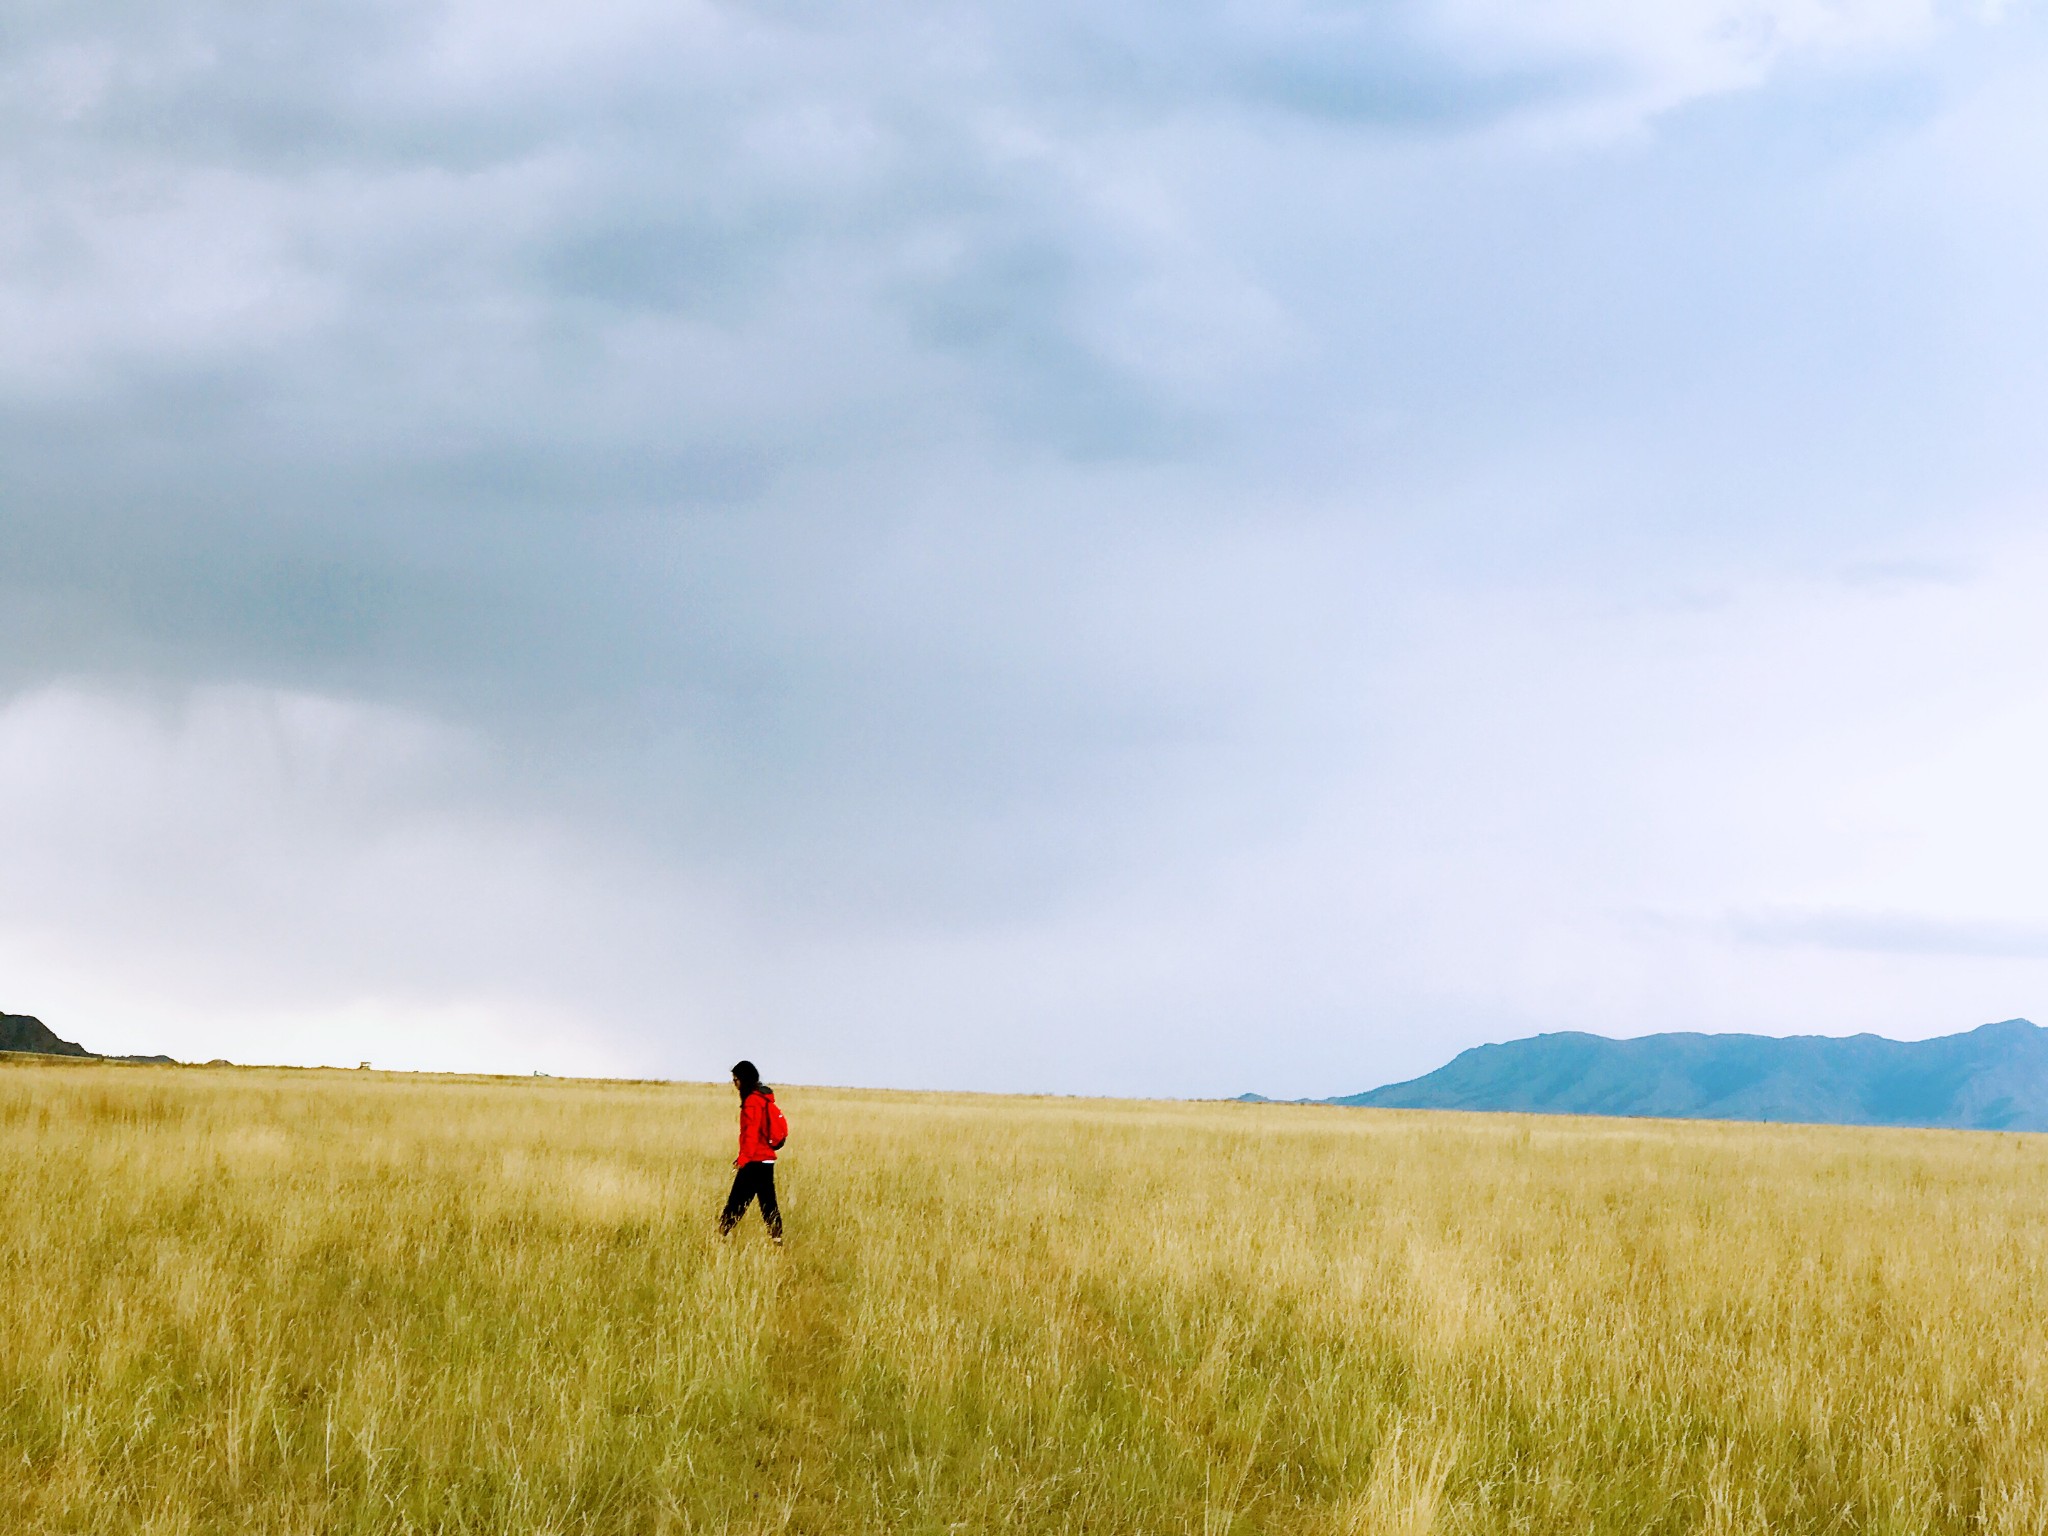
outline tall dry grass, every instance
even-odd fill
[[[2048,1529],[2048,1146],[2035,1138],[785,1090],[797,1137],[782,1175],[791,1246],[772,1251],[754,1219],[726,1246],[711,1234],[735,1115],[729,1089],[222,1070],[12,1066],[0,1078],[0,1530],[102,1532],[1666,1532],[2028,1532]]]

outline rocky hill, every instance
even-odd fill
[[[59,1037],[39,1019],[31,1016],[0,1013],[0,1053],[12,1052],[140,1064],[174,1064],[174,1059],[164,1055],[140,1055],[101,1057],[77,1044]]]
[[[60,1038],[37,1018],[31,1016],[0,1013],[0,1050],[83,1057],[92,1054],[79,1045]]]

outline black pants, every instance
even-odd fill
[[[774,1183],[774,1164],[770,1162],[747,1163],[737,1170],[719,1225],[721,1235],[728,1234],[744,1214],[749,1204],[758,1198],[761,1214],[772,1237],[780,1242],[783,1230]]]

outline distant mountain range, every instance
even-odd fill
[[[1945,1037],[1905,1043],[1869,1034],[1841,1037],[1674,1033],[1619,1040],[1583,1033],[1558,1033],[1469,1049],[1427,1076],[1326,1102],[1339,1105],[2030,1131],[2048,1130],[2048,1031],[2020,1018]]]
[[[171,1063],[173,1059],[167,1056],[129,1056],[97,1059],[96,1054],[73,1042],[60,1038],[39,1019],[31,1016],[0,1013],[0,1052],[18,1052],[141,1063]]]

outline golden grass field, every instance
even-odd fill
[[[1136,1532],[2036,1532],[2048,1525],[2048,1142],[2030,1137],[783,1089],[795,1136],[781,1175],[790,1246],[773,1251],[754,1215],[727,1246],[711,1230],[728,1175],[736,1102],[728,1087],[26,1063],[0,1066],[0,1531],[185,1533]]]

